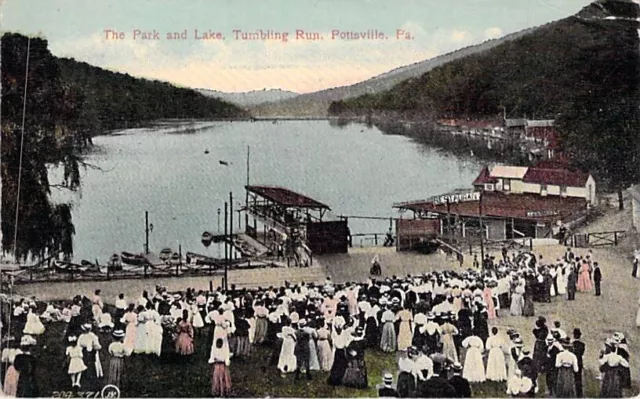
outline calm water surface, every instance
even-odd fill
[[[78,193],[54,192],[55,199],[73,201],[73,218],[76,228],[74,260],[89,259],[105,263],[111,254],[122,251],[142,252],[144,243],[144,211],[148,211],[153,230],[150,234],[150,248],[153,252],[168,247],[217,256],[220,249],[212,247],[206,250],[200,242],[201,233],[206,230],[215,232],[218,228],[218,211],[233,191],[235,209],[244,203],[247,146],[251,147],[250,168],[250,184],[279,185],[303,193],[330,206],[334,215],[363,215],[389,217],[396,215],[391,207],[394,202],[425,198],[457,188],[468,188],[479,171],[479,165],[475,162],[454,157],[416,143],[405,137],[384,135],[377,129],[354,123],[342,128],[329,125],[328,121],[288,121],[275,124],[268,122],[214,122],[198,125],[195,133],[185,133],[184,129],[193,125],[164,128],[127,130],[111,136],[102,136],[94,138],[95,150],[86,158],[89,163],[99,166],[101,170],[88,169],[82,173],[82,190]],[[351,233],[386,232],[389,222],[350,220]],[[51,182],[57,182],[60,170],[52,170]],[[220,165],[219,160],[229,162],[229,166]],[[237,229],[237,212],[234,223]]]

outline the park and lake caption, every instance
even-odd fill
[[[301,29],[297,29],[293,31],[278,31],[267,29],[247,30],[235,29],[226,33],[209,29],[186,29],[179,31],[162,32],[154,29],[149,30],[137,29],[127,31],[111,29],[103,29],[104,39],[110,41],[128,40],[143,41],[184,41],[188,40],[217,41],[231,40],[238,41],[279,41],[284,43],[292,41],[351,40],[379,41],[388,40],[413,40],[414,36],[409,32],[403,29],[397,29],[393,32],[384,32],[377,29],[357,30],[349,31],[334,29],[327,32],[310,31]]]

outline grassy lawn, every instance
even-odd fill
[[[234,396],[247,397],[377,397],[377,386],[385,372],[397,373],[396,355],[375,351],[366,352],[366,361],[369,378],[369,388],[365,390],[329,386],[326,382],[328,372],[314,372],[312,381],[308,381],[304,378],[295,381],[292,373],[282,377],[278,370],[268,364],[271,353],[270,348],[256,347],[249,360],[232,360],[231,373]],[[190,358],[181,363],[169,364],[161,364],[156,356],[135,355],[126,359],[124,380],[121,389],[123,397],[210,397],[210,368],[207,362],[209,353],[205,337],[196,337],[196,353]],[[64,323],[48,324],[44,336],[39,337],[38,364],[38,378],[42,396],[51,396],[54,392],[68,390],[71,384],[63,364],[65,346],[62,341]],[[506,383],[487,382],[472,385],[473,397],[505,397]],[[585,394],[589,397],[597,397],[599,390],[599,383],[588,371],[585,377]],[[108,359],[107,348],[111,340],[110,335],[100,333],[100,340],[103,347],[101,358],[106,373],[108,369]],[[544,397],[546,390],[543,378],[539,378],[540,388],[539,397]]]

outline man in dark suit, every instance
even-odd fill
[[[572,343],[572,347],[571,350],[577,358],[578,362],[578,372],[574,373],[575,386],[576,392],[576,396],[579,398],[583,396],[583,385],[582,381],[583,367],[583,356],[585,352],[585,344],[581,340],[581,331],[578,327],[573,330],[573,335],[574,339]]]
[[[594,262],[594,266],[593,277],[595,288],[595,296],[601,296],[601,286],[602,276],[601,271],[597,262]]]
[[[531,389],[528,394],[529,397],[534,397],[537,385],[538,373],[531,357],[530,356],[530,351],[525,349],[522,350],[522,355],[517,362],[518,369],[521,370],[522,376],[530,379],[533,384]]]
[[[449,379],[449,383],[455,390],[458,398],[468,398],[472,397],[470,385],[467,379],[463,378],[461,375],[463,369],[460,363],[456,362],[453,366],[453,376]]]
[[[383,378],[383,386],[378,389],[378,397],[398,397],[398,392],[393,386],[393,377],[391,373],[386,373]]]
[[[568,275],[567,280],[567,288],[568,300],[575,300],[575,296],[577,288],[576,286],[577,282],[577,277],[576,272],[574,267],[572,267]]]
[[[299,329],[295,332],[296,340],[294,351],[296,357],[297,367],[295,373],[295,381],[299,378],[301,371],[304,369],[306,373],[306,377],[309,381],[311,379],[310,368],[310,352],[309,343],[311,338],[308,332],[304,330],[306,323],[306,319],[301,319],[299,322]]]
[[[433,374],[432,377],[425,381],[420,381],[417,391],[418,391],[418,397],[431,398],[453,398],[457,396],[457,393],[454,387],[450,385],[446,378],[440,375],[443,370],[443,366],[442,363],[434,362]]]

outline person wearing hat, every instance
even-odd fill
[[[537,384],[538,372],[534,365],[533,360],[530,355],[530,351],[526,349],[523,349],[520,358],[517,363],[517,367],[521,372],[523,377],[529,378],[532,382],[532,389],[529,391],[527,396],[534,397],[537,390]]]
[[[78,344],[78,338],[75,336],[69,336],[68,339],[69,345],[66,349],[66,353],[68,365],[68,373],[70,376],[73,387],[81,388],[80,382],[82,374],[87,368],[83,360],[83,349]]]
[[[466,349],[463,377],[471,382],[477,383],[484,382],[486,379],[485,369],[483,359],[484,343],[477,335],[472,335],[462,340],[462,347]],[[457,360],[452,363],[457,363]]]
[[[296,359],[296,367],[294,380],[298,380],[302,371],[305,370],[307,381],[312,379],[310,371],[310,342],[313,338],[305,327],[307,323],[305,319],[300,319],[298,323],[299,328],[295,332],[295,345],[294,352]]]
[[[397,388],[398,397],[414,397],[416,390],[416,378],[417,372],[415,360],[418,355],[417,349],[411,346],[407,351],[407,356],[400,356],[398,360],[398,379]]]
[[[82,333],[78,338],[78,346],[82,348],[83,352],[83,361],[87,368],[87,370],[83,373],[86,382],[85,387],[90,390],[97,389],[98,383],[98,379],[103,376],[102,368],[99,355],[99,351],[102,347],[99,342],[98,336],[92,332],[92,323],[86,323],[82,325]]]
[[[560,337],[558,333],[552,333],[547,339],[548,348],[547,351],[547,359],[545,371],[546,381],[547,387],[549,391],[549,395],[554,396],[557,383],[557,378],[558,370],[556,367],[556,358],[558,354],[564,350],[564,349],[560,342],[559,343]]]
[[[365,352],[366,342],[364,339],[364,329],[360,326],[355,329],[352,334],[353,336],[346,350],[348,363],[342,381],[344,386],[359,389],[366,389],[368,386],[367,370],[365,360]]]
[[[444,364],[439,362],[434,362],[433,374],[432,377],[424,381],[419,381],[417,391],[417,397],[434,398],[450,398],[454,397],[458,394],[455,389],[443,375],[444,369]]]
[[[498,335],[498,327],[492,327],[492,335],[486,340],[486,348],[489,352],[487,364],[486,376],[487,380],[500,382],[507,380],[507,372],[504,353],[502,349],[505,345],[502,336]]]
[[[583,365],[583,358],[586,348],[584,343],[581,339],[581,331],[578,327],[573,330],[573,340],[572,345],[570,349],[577,358],[578,366],[578,372],[575,373],[575,388],[577,397],[583,397],[583,385],[582,381]]]
[[[110,356],[107,379],[107,384],[114,385],[119,388],[123,387],[121,384],[124,367],[124,356],[126,356],[127,352],[123,342],[125,337],[124,330],[118,329],[112,333],[114,340],[109,346],[108,349]]]
[[[381,320],[382,328],[380,340],[380,346],[383,351],[391,353],[396,351],[397,347],[397,343],[396,332],[394,324],[396,317],[394,312],[389,308],[388,308],[382,312]]]
[[[396,389],[394,389],[393,384],[393,377],[391,373],[385,373],[383,379],[383,386],[378,389],[378,397],[398,397],[398,393]]]
[[[571,340],[568,337],[562,338],[560,342],[563,348],[563,349],[556,357],[556,362],[555,366],[558,370],[556,382],[555,393],[556,397],[569,398],[576,397],[575,382],[575,373],[577,373],[579,369],[577,357],[570,351],[571,345]]]
[[[629,368],[629,364],[627,360],[619,354],[617,353],[613,339],[608,338],[605,343],[605,347],[601,353],[599,362],[600,366],[601,377],[600,397],[617,398],[623,397],[624,382],[622,376],[626,373]]]
[[[602,275],[598,262],[594,262],[593,265],[594,269],[593,270],[593,279],[595,290],[595,296],[601,296],[601,287]]]
[[[516,332],[514,336],[513,336],[509,350],[508,369],[508,379],[514,376],[514,372],[518,369],[517,362],[520,358],[522,353],[523,346],[523,342],[519,335]]]
[[[14,366],[19,375],[19,376],[16,388],[16,397],[41,397],[38,383],[36,377],[36,357],[31,353],[32,349],[37,343],[34,338],[28,335],[24,335],[21,339],[20,345],[22,353],[17,354],[14,361]]]
[[[453,376],[449,380],[449,384],[454,388],[457,394],[456,397],[461,398],[468,398],[472,397],[472,394],[470,386],[469,381],[462,376],[463,369],[460,363],[455,362],[452,368]]]
[[[443,343],[443,354],[448,358],[450,362],[458,362],[458,356],[457,351],[454,340],[454,335],[457,335],[459,333],[457,329],[454,325],[450,323],[450,318],[448,314],[444,314],[442,317],[443,321],[443,325],[440,327],[442,343]]]

